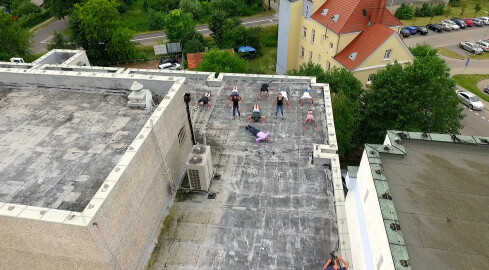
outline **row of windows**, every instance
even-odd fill
[[[300,57],[303,58],[305,57],[305,48],[301,46]],[[309,51],[309,61],[313,61],[313,52],[311,51]],[[326,70],[329,70],[331,66],[330,62],[328,61],[326,61]],[[318,54],[318,63],[321,63],[321,54]]]
[[[316,36],[316,33],[315,29],[312,29],[311,34],[311,43],[314,44]],[[302,38],[305,39],[307,38],[307,27],[303,27],[303,29]],[[330,50],[333,50],[334,45],[331,41],[329,45]]]

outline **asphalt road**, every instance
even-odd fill
[[[35,54],[44,53],[42,52],[47,52],[46,47],[47,43],[52,39],[54,32],[55,31],[61,31],[67,28],[68,24],[68,22],[65,18],[60,20],[56,21],[42,28],[36,32],[35,32],[33,37],[31,40],[31,42],[33,46],[33,50]]]
[[[149,33],[145,34],[141,34],[134,36],[133,41],[141,43],[143,45],[153,45],[158,44],[160,40],[167,41],[165,33],[162,30],[157,32]],[[278,14],[273,15],[253,18],[245,19],[242,20],[242,25],[247,27],[258,26],[263,26],[274,25],[278,24]],[[205,36],[210,34],[211,32],[208,27],[208,25],[201,25],[196,27],[196,30]]]
[[[488,103],[485,103],[486,108],[481,111],[477,111],[471,110],[464,106],[465,107],[463,113],[465,116],[463,123],[464,127],[461,132],[462,135],[481,136],[485,136],[489,137],[489,110],[487,109]]]

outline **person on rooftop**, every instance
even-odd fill
[[[282,94],[283,93],[279,93],[277,98],[276,99],[275,104],[276,102],[276,109],[275,118],[276,120],[279,109],[281,111],[282,119],[284,119],[283,108],[284,110],[284,103],[285,99]]]
[[[317,121],[316,121],[312,110],[308,110],[306,116],[306,118],[303,124],[303,129],[305,130],[306,128],[306,124],[309,123],[309,124],[313,124],[314,130],[317,130]]]
[[[228,97],[228,101],[232,101],[230,100],[234,97],[232,96],[239,96],[238,88],[235,84],[235,87],[234,85],[230,95]]]
[[[250,125],[247,125],[246,128],[246,130],[250,131],[255,137],[257,137],[256,141],[259,146],[260,142],[261,141],[269,141],[270,137],[270,133],[269,132],[265,133],[254,127]]]
[[[253,110],[252,115],[250,116],[248,116],[249,124],[251,124],[251,120],[253,119],[255,123],[259,121],[260,120],[262,120],[262,123],[265,124],[266,117],[261,115],[260,110],[260,106],[259,104],[255,104]]]
[[[323,268],[323,270],[347,270],[349,266],[349,265],[344,259],[339,256],[336,256],[335,260],[329,259]],[[342,262],[344,266],[342,267],[341,268],[340,261]]]
[[[309,90],[310,89],[305,89],[302,96],[299,100],[299,105],[302,106],[302,102],[307,102],[311,101],[311,105],[314,106],[314,100],[311,96]]]
[[[290,103],[288,97],[288,90],[281,90],[280,93],[285,100],[287,104],[288,108],[290,108]]]
[[[210,104],[209,99],[211,95],[211,93],[210,92],[206,92],[204,96],[198,101],[198,104],[203,107],[203,106],[208,105],[206,106],[210,107]]]
[[[263,83],[265,84],[262,84],[259,94],[259,99],[261,99],[262,92],[267,92],[267,96],[269,100],[270,97],[269,91],[268,87],[269,89],[269,84],[267,83]]]
[[[241,97],[238,95],[233,95],[231,98],[231,105],[233,113],[233,121],[235,118],[235,113],[237,109],[238,115],[240,118],[240,113]]]

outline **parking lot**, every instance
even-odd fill
[[[469,27],[466,29],[454,30],[447,32],[442,32],[438,33],[434,31],[430,30],[427,35],[414,35],[403,39],[407,46],[412,47],[416,46],[418,44],[427,44],[433,47],[445,47],[454,51],[462,55],[468,55],[468,52],[459,48],[458,45],[461,41],[469,41],[485,39],[489,39],[489,25],[480,27]]]

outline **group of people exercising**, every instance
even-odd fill
[[[265,125],[266,117],[260,113],[260,104],[254,104],[252,114],[248,118],[249,124],[245,127],[249,131],[257,138],[256,141],[259,145],[261,141],[268,141],[270,138],[270,132],[264,133],[255,127],[251,126],[251,119],[256,123],[260,121]],[[285,104],[290,109],[290,102],[288,96],[288,91],[284,90],[280,90],[275,100],[276,107],[275,118],[276,120],[279,110],[283,121],[284,117],[284,108]],[[236,116],[236,111],[238,114],[239,119],[240,117],[240,107],[242,98],[239,94],[237,86],[234,86],[228,98],[228,102],[231,104],[233,119],[234,120]],[[317,130],[317,122],[314,116],[313,109],[308,109],[305,120],[303,123],[303,129],[306,129],[306,124],[313,124],[313,128]],[[314,106],[314,100],[310,94],[309,89],[305,89],[299,101],[299,106],[302,106],[306,102],[310,101],[312,106]],[[207,106],[210,107],[210,92],[207,92],[198,102],[201,107]],[[263,92],[267,92],[268,99],[270,99],[269,86],[268,82],[261,85],[259,93],[259,98],[260,100]]]

